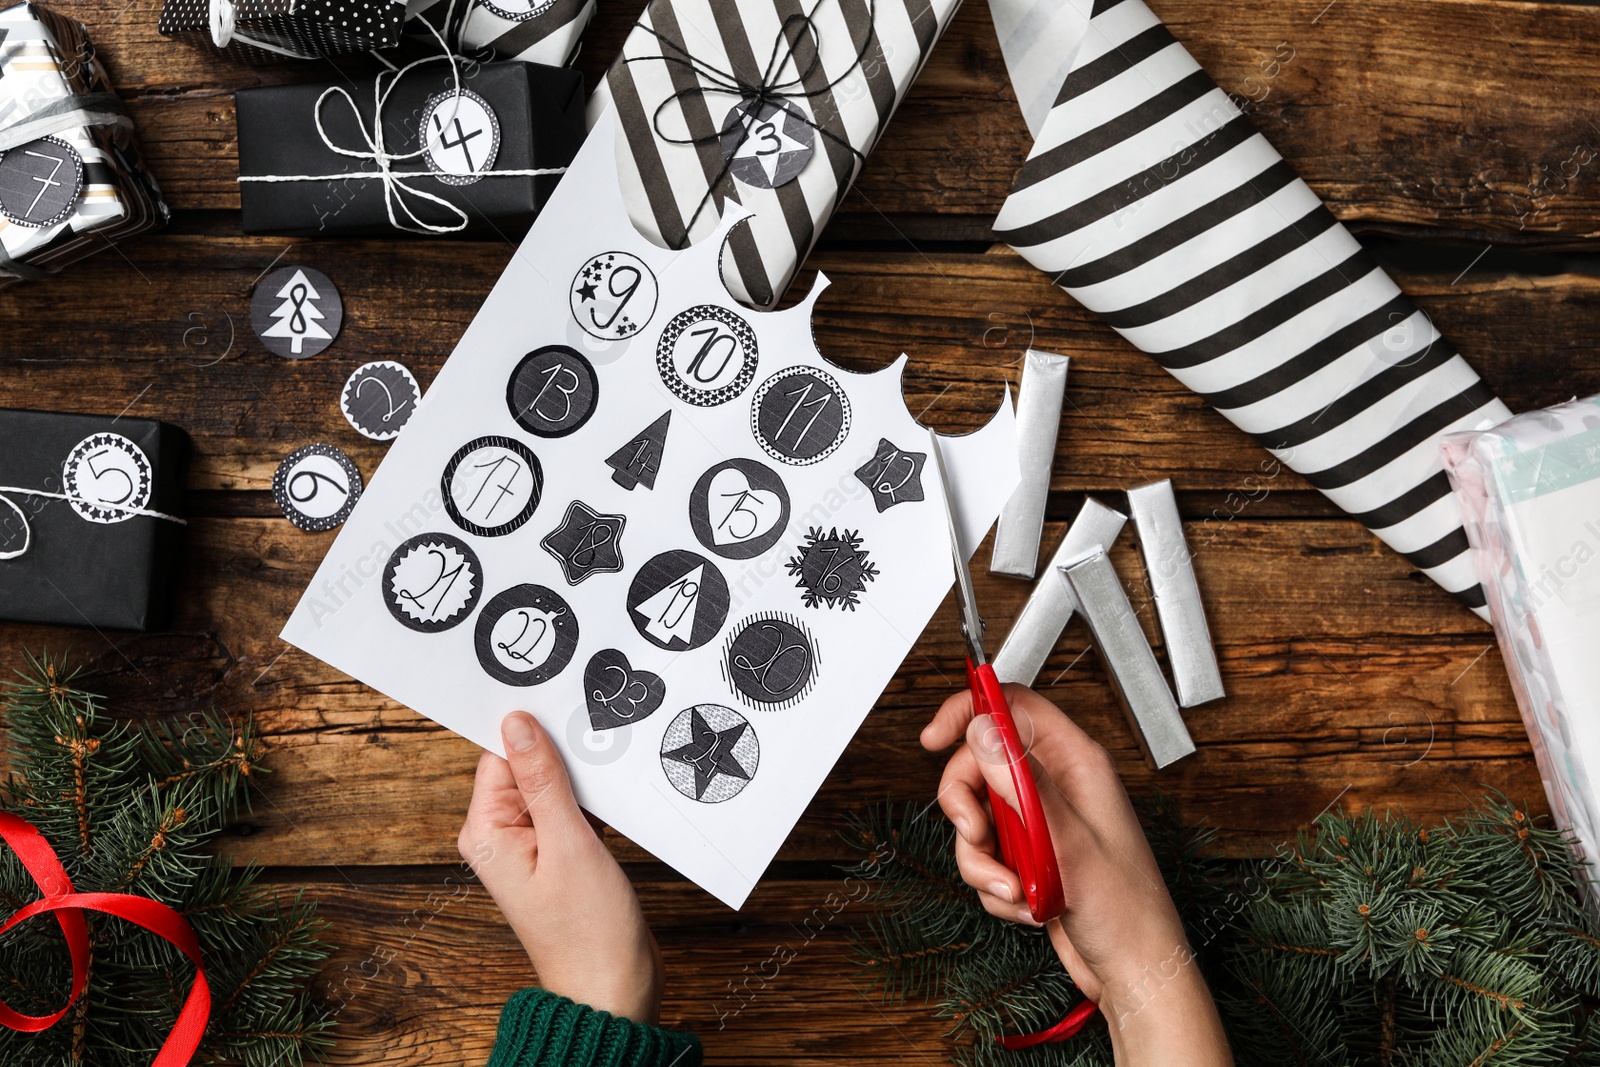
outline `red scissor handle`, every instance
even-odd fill
[[[1009,767],[1019,807],[1015,810],[991,788],[989,793],[1003,861],[1019,875],[1032,917],[1041,924],[1064,912],[1064,893],[1051,837],[1027,755],[998,679],[989,663],[975,667],[969,658],[967,665],[968,685],[972,693],[975,715],[989,715],[994,723]]]

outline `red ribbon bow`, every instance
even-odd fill
[[[187,1067],[202,1038],[210,1015],[211,995],[203,968],[199,943],[189,923],[173,908],[152,899],[121,893],[78,893],[49,843],[31,823],[11,813],[0,811],[0,838],[11,848],[45,896],[19,910],[0,926],[0,935],[35,915],[53,912],[68,944],[73,973],[71,993],[65,1006],[53,1014],[42,1016],[23,1015],[0,1001],[0,1025],[27,1033],[46,1031],[68,1013],[87,986],[90,944],[83,911],[103,912],[132,922],[171,942],[196,965],[196,979],[172,1029],[151,1067]]]

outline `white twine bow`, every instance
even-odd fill
[[[393,165],[421,158],[430,148],[425,138],[420,148],[410,152],[391,152],[386,145],[383,117],[390,95],[408,73],[426,64],[444,61],[450,63],[453,89],[448,119],[454,119],[462,94],[459,58],[434,26],[423,21],[440,45],[441,54],[412,61],[405,66],[380,73],[374,80],[374,111],[370,128],[363,124],[361,112],[352,94],[342,86],[331,86],[318,97],[312,112],[318,134],[329,151],[344,157],[371,162],[376,169],[313,175],[241,175],[237,181],[267,183],[361,180],[377,180],[383,183],[387,219],[396,229],[423,234],[447,234],[465,230],[471,218],[457,205],[414,184],[415,179],[434,176],[432,170],[396,171]],[[344,99],[354,115],[356,126],[366,146],[365,150],[345,148],[333,142],[323,123],[322,109],[328,99],[336,95]],[[533,177],[563,174],[568,167],[451,171],[451,177]],[[431,223],[419,217],[407,200],[408,196],[440,206],[457,220],[447,224]],[[213,11],[217,3],[231,3],[231,0],[213,0]],[[397,216],[397,209],[410,223],[404,222]]]
[[[236,28],[238,19],[237,6],[234,0],[209,0],[209,23],[211,36],[215,46],[220,49],[225,48],[233,41],[290,58],[304,59],[319,58],[315,53],[303,53],[238,33]]]
[[[8,560],[25,555],[31,546],[32,532],[28,516],[21,506],[5,494],[12,494],[80,503],[84,505],[124,513],[127,517],[146,516],[187,526],[185,519],[149,508],[125,505],[114,505],[70,494],[15,486],[0,486],[0,504],[8,505],[21,523],[23,540],[19,548],[8,550],[0,546],[0,560]],[[9,525],[9,518],[0,517],[0,529]]]

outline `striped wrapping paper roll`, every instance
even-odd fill
[[[418,37],[425,48],[436,47],[430,32],[411,19],[425,19],[464,51],[487,48],[499,58],[565,67],[575,56],[582,34],[597,9],[595,0],[409,0],[406,11],[408,35]]]
[[[957,8],[957,0],[652,0],[590,102],[590,125],[605,108],[616,106],[619,122],[619,174],[631,218],[645,236],[666,247],[681,248],[711,233],[726,203],[755,214],[731,235],[723,278],[737,300],[769,308],[782,295]],[[736,108],[761,84],[777,88],[781,105],[797,116],[783,124],[782,138],[770,133],[762,136],[794,159],[806,159],[797,174],[770,188],[751,182],[725,158],[726,140],[719,136]],[[785,37],[785,21],[810,15],[810,34],[792,22]],[[808,153],[795,148],[810,141]]]
[[[1141,0],[1068,0],[1081,15],[1047,53],[1073,57],[1050,110],[1036,129],[1036,144],[996,222],[996,234],[1070,293],[1450,592],[1481,613],[1485,602],[1441,461],[1440,438],[1449,432],[1486,427],[1511,413],[1302,181]],[[1017,0],[994,0],[997,25],[1018,25]]]

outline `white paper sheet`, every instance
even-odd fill
[[[537,715],[562,749],[582,805],[728,904],[741,905],[952,584],[938,474],[909,456],[928,452],[927,436],[905,407],[899,382],[905,359],[874,375],[853,374],[826,361],[815,349],[809,320],[823,277],[803,303],[785,312],[754,313],[732,301],[716,270],[730,218],[713,237],[681,252],[657,248],[636,234],[620,201],[609,117],[599,124],[369,486],[282,632],[290,643],[497,753],[501,717],[519,708]],[[974,435],[943,439],[968,547],[979,542],[1018,480],[1010,394],[994,419]],[[623,485],[641,473],[631,442],[670,411],[653,485]],[[542,494],[521,526],[487,537],[526,510],[529,453],[543,470]],[[691,552],[726,580],[728,611],[719,623],[715,578],[679,553]],[[774,474],[789,496],[786,522],[772,485]],[[690,504],[700,484],[700,534]],[[508,443],[464,448],[483,436]]]

